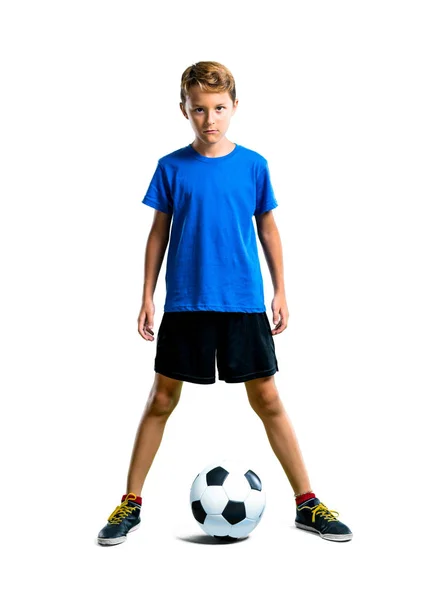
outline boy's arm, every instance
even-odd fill
[[[262,246],[271,276],[274,288],[275,294],[282,294],[285,299],[285,291],[283,271],[283,266],[282,247],[279,232],[273,216],[273,211],[269,210],[259,215],[255,216],[257,226],[258,236]]]
[[[156,209],[150,233],[147,240],[145,256],[145,271],[144,278],[143,301],[152,301],[158,277],[168,243],[172,214],[167,214]]]

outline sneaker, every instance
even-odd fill
[[[336,518],[340,514],[335,510],[330,510],[316,497],[308,500],[297,506],[295,523],[296,527],[319,534],[322,538],[333,541],[348,541],[352,539],[353,535],[350,529]]]
[[[114,545],[122,543],[126,540],[127,533],[134,531],[139,528],[140,522],[140,513],[141,505],[133,501],[138,497],[134,494],[130,493],[123,497],[123,501],[113,512],[108,518],[108,522],[103,529],[99,532],[97,540],[100,545]]]

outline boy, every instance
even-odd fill
[[[313,493],[293,428],[280,399],[274,381],[274,373],[278,371],[273,337],[286,329],[289,316],[284,287],[281,242],[272,211],[277,205],[270,179],[267,161],[260,154],[229,141],[225,135],[238,104],[233,76],[225,66],[216,62],[204,61],[188,67],[181,78],[181,111],[196,133],[193,143],[161,158],[142,202],[156,210],[146,249],[143,301],[138,320],[138,331],[145,340],[154,341],[154,291],[168,241],[172,215],[173,219],[166,275],[167,293],[163,317],[158,333],[154,383],[136,436],[127,479],[127,491],[99,534],[98,543],[112,546],[125,541],[127,534],[139,527],[142,487],[160,444],[167,420],[179,401],[184,381],[201,384],[215,383],[215,350],[220,380],[232,383],[244,382],[250,404],[262,421],[272,448],[283,468],[295,493],[297,527],[319,534],[322,538],[334,541],[351,540],[352,532]],[[252,216],[256,219],[257,231],[273,279],[274,295],[271,307],[275,329],[271,331],[265,310],[262,279]]]

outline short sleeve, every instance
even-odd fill
[[[258,215],[262,213],[277,207],[278,206],[271,182],[269,169],[267,161],[265,161],[264,165],[261,166],[258,172],[256,183],[256,207],[254,215]]]
[[[166,173],[162,165],[158,162],[157,166],[144,198],[141,202],[160,211],[168,214],[173,212],[173,203],[167,179]]]

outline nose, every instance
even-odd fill
[[[207,122],[207,126],[209,127],[215,124],[214,115],[214,111],[212,111],[212,112],[208,114]]]

